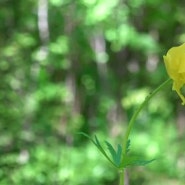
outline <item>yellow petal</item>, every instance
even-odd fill
[[[183,86],[184,86],[185,82],[185,43],[181,45],[176,47],[173,47],[169,50],[165,56],[163,56],[164,61],[167,72],[170,77],[174,82],[173,83],[173,88],[171,89],[175,90],[181,99],[182,100],[182,104],[185,104],[185,99],[184,95],[180,91]]]

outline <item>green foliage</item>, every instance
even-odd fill
[[[154,159],[150,160],[144,160],[140,158],[142,157],[137,156],[133,156],[123,155],[123,163],[122,161],[121,166],[123,166],[125,168],[129,166],[143,166],[150,163],[154,161]]]
[[[122,148],[121,145],[118,144],[117,149],[117,151],[115,151],[112,145],[106,141],[106,144],[111,155],[113,162],[116,167],[119,167],[121,163],[122,152]]]
[[[112,146],[113,145],[108,144],[111,145],[107,147],[109,147],[109,150],[112,156],[113,160],[113,161],[111,160],[101,145],[97,137],[95,135],[95,139],[94,141],[91,137],[84,133],[79,133],[85,136],[91,140],[93,144],[97,147],[107,160],[113,165],[117,167],[116,163],[115,162],[119,161],[121,156],[120,155],[119,153],[121,152],[119,151],[116,153]],[[106,142],[107,144],[109,143],[107,142]]]
[[[127,167],[130,166],[142,166],[152,162],[155,159],[149,160],[142,160],[141,157],[138,156],[128,155],[128,153],[130,145],[130,140],[127,141],[127,147],[126,149],[127,153],[125,154],[124,155],[122,147],[119,143],[116,151],[111,144],[109,142],[105,141],[106,144],[111,157],[111,159],[109,156],[103,148],[100,143],[97,137],[95,135],[95,139],[94,141],[91,137],[84,133],[80,133],[92,141],[92,142],[100,151],[104,156],[112,165],[118,169],[122,169]]]

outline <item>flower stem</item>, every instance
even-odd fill
[[[119,173],[120,177],[120,180],[119,185],[124,185],[124,174],[125,170],[124,169],[119,172],[120,174]]]
[[[137,109],[131,118],[131,120],[129,122],[128,127],[125,134],[123,141],[123,155],[126,154],[127,144],[127,143],[129,136],[134,124],[137,117],[140,112],[145,106],[152,97],[156,94],[165,86],[170,82],[171,82],[171,79],[168,79],[159,86],[152,92],[147,96],[143,102]],[[124,160],[123,158],[122,160]]]

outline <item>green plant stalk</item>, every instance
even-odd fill
[[[123,151],[123,155],[125,155],[126,154],[127,142],[129,138],[130,133],[132,129],[136,119],[141,110],[142,110],[152,97],[156,94],[165,86],[170,82],[171,82],[171,79],[169,79],[167,80],[159,86],[152,92],[147,96],[141,105],[140,105],[131,118],[131,120],[129,122],[128,127],[125,134],[123,141],[123,146],[122,144]],[[124,174],[125,170],[123,169],[120,173],[120,185],[124,185]],[[123,156],[122,158],[122,162],[124,160]]]
[[[124,185],[124,170],[125,172],[124,168],[122,171],[121,169],[119,176],[120,174],[120,181],[119,185]]]

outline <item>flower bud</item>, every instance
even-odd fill
[[[172,89],[176,91],[180,98],[181,98],[183,106],[185,103],[185,98],[183,94],[181,92],[183,85],[184,87],[185,81],[185,43],[181,45],[176,47],[172,47],[167,53],[165,56],[163,56],[164,61],[167,72],[170,77],[173,81],[173,85]]]

